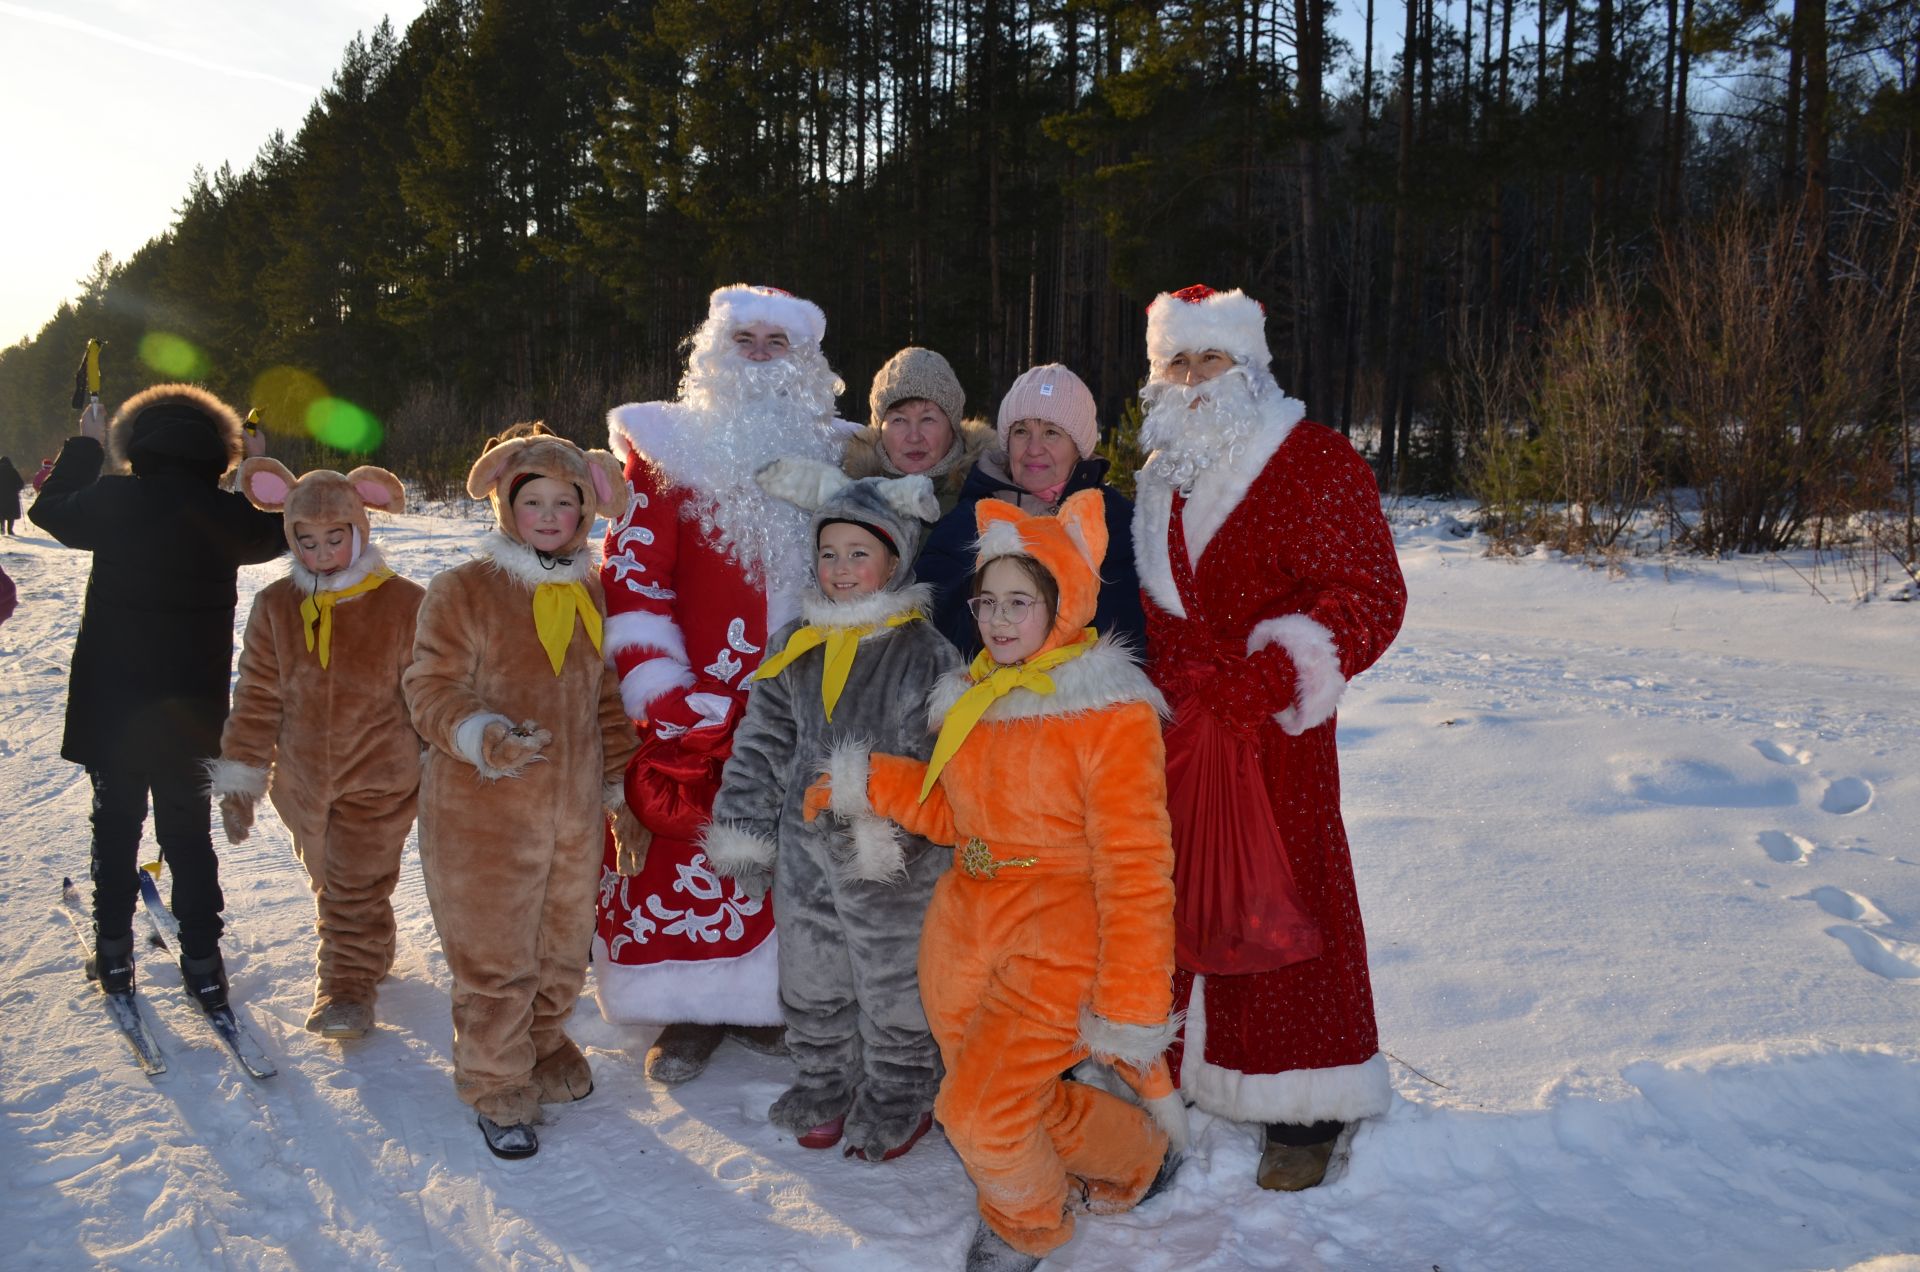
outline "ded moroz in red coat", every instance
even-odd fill
[[[768,633],[799,612],[797,594],[751,577],[702,525],[698,513],[709,492],[723,486],[725,457],[705,453],[702,421],[678,403],[645,403],[618,408],[609,415],[611,444],[635,495],[626,518],[608,529],[602,577],[609,605],[604,648],[620,676],[625,709],[641,726],[641,751],[627,771],[628,803],[654,836],[643,870],[630,878],[618,874],[611,843],[603,870],[594,955],[596,996],[606,1018],[621,1022],[774,1025],[784,1022],[778,995],[777,943],[770,898],[749,898],[734,881],[717,875],[698,844],[747,695],[747,682],[764,656]],[[790,505],[777,504],[767,514],[794,524],[772,527],[774,543],[789,543],[804,565],[807,519]]]
[[[1301,899],[1325,938],[1321,956],[1268,972],[1231,976],[1176,975],[1175,995],[1189,1012],[1183,1037],[1171,1050],[1183,1092],[1208,1112],[1249,1123],[1351,1121],[1386,1111],[1391,1089],[1377,1034],[1362,920],[1341,811],[1334,711],[1347,680],[1374,664],[1393,640],[1405,614],[1406,590],[1371,470],[1344,437],[1302,418],[1300,404],[1289,400],[1245,445],[1201,474],[1185,498],[1149,464],[1141,473],[1134,526],[1136,559],[1147,607],[1151,676],[1171,701],[1186,691],[1178,671],[1217,650],[1248,658],[1251,666],[1210,691],[1256,696],[1261,766]]]

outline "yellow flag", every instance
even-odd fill
[[[337,591],[317,591],[302,599],[300,609],[305,631],[306,648],[316,652],[321,666],[325,670],[330,664],[334,606],[342,600],[373,591],[387,580],[395,577],[395,571],[382,567],[373,571],[358,583]]]
[[[1027,662],[996,667],[985,650],[976,656],[967,673],[974,686],[963,692],[945,717],[930,760],[919,797],[924,803],[941,771],[958,750],[986,710],[996,701],[1017,688],[1026,688],[1045,696],[1055,692],[1054,682],[1046,672],[1089,651],[1099,638],[1095,628],[1088,627],[1078,641],[1039,656]]]
[[[825,644],[822,693],[826,720],[831,722],[834,710],[848,680],[860,640],[876,631],[875,625],[825,628],[809,625],[797,629],[781,652],[764,661],[750,679],[772,679],[808,651]],[[924,617],[917,609],[888,619],[885,626],[892,628]]]
[[[577,613],[597,653],[601,649],[603,619],[583,582],[539,583],[534,590],[533,610],[537,633],[556,676],[561,674]]]

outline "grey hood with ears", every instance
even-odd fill
[[[939,517],[939,504],[931,481],[925,476],[849,478],[839,467],[809,459],[787,458],[774,461],[755,474],[755,481],[768,493],[811,513],[809,555],[823,525],[833,521],[851,521],[876,528],[893,542],[897,555],[893,571],[883,590],[896,593],[912,585],[913,563],[931,523]]]

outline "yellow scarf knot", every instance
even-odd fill
[[[921,802],[926,799],[947,762],[956,754],[973,728],[992,704],[1016,689],[1025,688],[1042,695],[1053,695],[1056,687],[1048,671],[1089,651],[1099,639],[1096,629],[1088,627],[1078,640],[1022,663],[997,666],[985,650],[978,654],[967,671],[973,686],[961,694],[943,721],[920,793]]]
[[[539,583],[534,589],[533,612],[537,633],[556,676],[561,674],[577,614],[596,652],[601,651],[603,619],[583,581]]]
[[[359,582],[337,591],[316,591],[301,599],[300,612],[303,622],[306,647],[311,652],[316,652],[321,666],[325,670],[330,664],[334,607],[341,601],[373,591],[396,575],[392,569],[382,566],[371,572]]]
[[[825,645],[822,692],[826,720],[831,722],[834,710],[848,680],[860,640],[878,630],[878,625],[846,627],[823,627],[807,625],[797,629],[780,653],[764,661],[750,679],[769,679],[777,675],[804,654],[817,647]],[[918,609],[886,619],[884,626],[892,628],[924,618]]]

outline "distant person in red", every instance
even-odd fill
[[[1176,1000],[1186,1011],[1184,1035],[1173,1047],[1183,1094],[1209,1113],[1266,1128],[1258,1184],[1290,1192],[1319,1184],[1345,1126],[1387,1110],[1392,1090],[1378,1039],[1361,914],[1340,807],[1334,712],[1347,682],[1381,657],[1399,630],[1408,596],[1371,470],[1345,438],[1304,418],[1304,405],[1284,395],[1270,371],[1262,308],[1244,293],[1197,286],[1157,297],[1148,310],[1142,442],[1151,454],[1138,479],[1133,532],[1148,625],[1149,673],[1176,711],[1165,742],[1176,861]],[[1264,919],[1289,872],[1320,952],[1264,944]],[[1266,853],[1233,857],[1219,845],[1242,844],[1255,813],[1268,838]],[[1235,756],[1229,792],[1206,790],[1213,773],[1204,756]],[[1179,808],[1233,806],[1238,819],[1196,817],[1184,837]],[[1180,949],[1181,916],[1196,904],[1193,946]],[[1223,933],[1246,938],[1261,956],[1220,944]]]
[[[42,489],[54,466],[54,461],[52,457],[43,457],[37,470],[28,481],[36,493]]]

